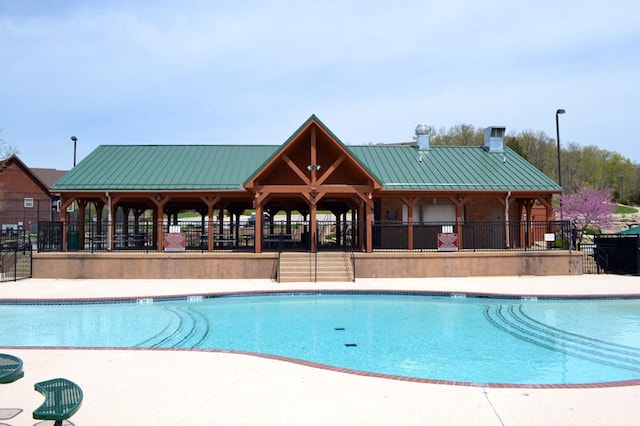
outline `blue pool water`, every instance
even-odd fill
[[[640,300],[573,300],[557,301],[447,297],[415,295],[327,294],[282,295],[204,298],[194,297],[180,301],[140,300],[136,303],[31,305],[0,305],[0,346],[147,347],[201,348],[255,352],[304,360],[343,368],[418,378],[484,383],[535,384],[576,384],[640,379]]]

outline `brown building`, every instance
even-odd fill
[[[562,189],[515,152],[503,145],[504,127],[490,127],[485,130],[485,145],[472,147],[430,146],[421,126],[416,129],[416,144],[345,146],[316,116],[311,116],[283,145],[134,145],[100,146],[53,187],[61,196],[63,209],[77,203],[80,222],[64,224],[61,250],[190,250],[211,251],[232,249],[259,252],[272,249],[318,250],[349,245],[358,251],[371,252],[378,249],[433,250],[442,248],[441,234],[447,234],[453,249],[497,249],[548,246],[548,234],[555,232],[551,198]],[[180,219],[187,211],[196,214],[192,224]],[[248,212],[254,214],[252,221],[245,219]]]
[[[23,229],[36,235],[38,222],[43,221],[60,221],[59,195],[52,193],[50,189],[53,184],[64,175],[66,171],[38,168],[28,168],[16,155],[12,155],[6,159],[0,162],[0,221],[3,233]]]
[[[417,126],[415,143],[353,146],[342,143],[316,116],[311,116],[282,145],[100,145],[51,188],[60,195],[63,210],[75,204],[77,218],[63,217],[39,228],[38,252],[34,259],[34,277],[77,278],[268,278],[284,281],[348,281],[356,278],[581,274],[582,257],[571,250],[568,222],[555,221],[551,198],[563,189],[503,143],[504,127],[487,127],[483,146],[431,146],[422,126]]]

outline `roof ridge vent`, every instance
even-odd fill
[[[426,124],[421,123],[416,126],[415,133],[418,149],[423,150],[430,150],[430,142],[429,129]]]
[[[506,127],[502,126],[491,126],[484,129],[484,149],[490,152],[504,152],[504,138]]]

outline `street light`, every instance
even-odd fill
[[[557,149],[558,174],[558,183],[562,190],[561,166],[561,158],[560,143],[559,122],[558,118],[560,114],[564,114],[566,110],[562,109],[557,109],[555,116],[556,122]],[[560,203],[560,220],[563,221],[563,213],[562,198],[561,194]]]
[[[72,135],[70,139],[73,141],[74,145],[74,149],[73,164],[74,168],[76,165],[76,153],[77,141],[77,137]]]
[[[559,118],[558,118],[560,114],[564,114],[566,111],[563,109],[557,109],[555,116],[556,122],[557,144],[557,151],[558,173],[558,183],[560,187],[562,187],[561,168],[561,156],[560,143],[559,122]]]

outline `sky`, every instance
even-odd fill
[[[506,125],[508,134],[525,130],[542,131],[556,139],[555,113],[560,107],[567,112],[559,117],[561,145],[598,146],[640,163],[640,146],[637,126],[640,121],[640,4],[637,0],[583,1],[531,0],[365,1],[335,0],[315,1],[175,0],[0,0],[0,137],[30,167],[67,170],[73,166],[73,136],[77,137],[77,162],[101,144],[282,144],[313,113],[345,144],[411,141],[417,124],[424,123],[439,129],[467,123],[477,128]]]

